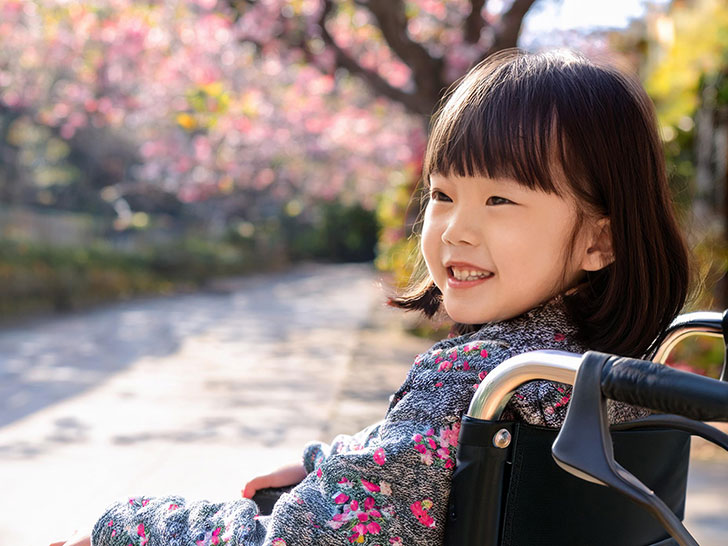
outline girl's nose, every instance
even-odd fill
[[[467,214],[454,214],[447,223],[442,233],[442,241],[447,244],[454,245],[469,245],[473,246],[477,245],[479,240],[477,226],[477,218]]]

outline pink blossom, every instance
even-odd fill
[[[428,466],[431,466],[433,462],[433,456],[431,451],[426,451],[426,452],[420,456],[423,463]]]
[[[468,371],[470,368],[470,366],[467,360],[463,362],[463,370]]]
[[[373,521],[366,525],[367,531],[371,534],[378,534],[380,533],[381,529],[380,525],[376,522]]]
[[[425,499],[425,500],[416,502],[410,505],[410,509],[413,514],[421,524],[427,527],[431,528],[435,528],[435,522],[433,518],[429,515],[428,510],[432,505],[432,501]]]
[[[553,341],[559,342],[564,341],[566,337],[564,334],[560,333],[555,333],[553,339],[555,340]]]
[[[442,428],[440,435],[441,445],[444,447],[451,446],[456,447],[458,443],[458,440],[460,428],[460,423],[456,422],[451,428]]]
[[[357,541],[358,538],[361,537],[365,536],[367,532],[366,526],[360,523],[360,524],[355,525],[352,530],[353,531],[352,535],[353,541]],[[359,541],[357,542],[361,542],[363,541]]]
[[[322,469],[319,467],[317,470],[316,474],[318,478],[321,478],[322,476]]]
[[[421,434],[418,433],[413,436],[413,440],[416,442],[418,442],[422,441],[423,437],[422,434]]]
[[[488,356],[488,351],[484,349],[480,352],[481,357],[483,358],[487,358]]]
[[[148,543],[148,538],[145,533],[145,529],[143,524],[139,524],[138,528],[137,529],[137,533],[142,539],[140,542],[140,546],[144,546]]]
[[[373,483],[363,479],[361,479],[361,482],[364,487],[368,490],[372,492],[379,492],[381,488],[377,485]]]
[[[422,444],[418,444],[414,446],[415,449],[422,454],[424,454],[427,452],[427,448]]]
[[[350,497],[341,492],[339,492],[334,498],[334,502],[337,504],[342,504],[347,503]]]
[[[373,459],[376,464],[380,466],[383,466],[386,462],[386,454],[383,448],[379,447],[381,448],[376,449],[373,455]]]

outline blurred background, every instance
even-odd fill
[[[402,287],[410,276],[417,193],[429,119],[444,91],[478,61],[500,49],[569,47],[611,62],[639,76],[657,108],[675,203],[694,254],[696,288],[686,310],[728,308],[728,4],[721,0],[89,0],[0,0],[0,479],[9,502],[0,515],[0,538],[7,541],[61,540],[79,515],[93,521],[100,507],[127,491],[184,493],[228,496],[244,483],[239,467],[263,468],[261,459],[240,455],[252,446],[269,449],[268,461],[287,462],[305,440],[365,424],[377,418],[411,362],[411,353],[427,348],[428,339],[393,338],[397,325],[371,302],[384,299],[371,285],[374,278]],[[700,544],[725,544],[724,461],[701,478],[704,511],[691,520],[704,529]],[[721,340],[696,339],[673,354],[672,364],[717,376],[723,353]],[[217,469],[178,470],[202,461],[214,445]],[[277,426],[256,428],[266,402]],[[434,335],[432,325],[406,324],[421,336]],[[286,351],[260,332],[284,335]],[[256,366],[248,355],[265,353],[268,367]],[[325,345],[329,367],[315,368]],[[364,377],[358,369],[375,364],[377,373]],[[299,382],[281,388],[280,376]]]
[[[346,1],[322,0],[92,0],[1,0],[0,11],[0,314],[7,321],[21,314],[76,309],[99,302],[198,287],[211,278],[284,268],[301,260],[371,261],[402,284],[409,274],[405,261],[414,243],[409,237],[418,207],[407,206],[418,182],[429,117],[445,89],[480,59],[501,48],[518,46],[530,50],[565,45],[612,61],[639,76],[657,105],[675,198],[695,253],[700,285],[691,306],[723,309],[728,303],[726,225],[728,142],[728,6],[720,0],[591,1],[563,0]]]

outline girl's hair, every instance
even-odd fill
[[[610,218],[614,262],[599,271],[587,272],[584,281],[563,297],[568,312],[579,329],[580,340],[589,348],[630,356],[643,356],[684,305],[689,279],[688,251],[673,210],[653,105],[640,84],[612,67],[599,65],[574,53],[564,51],[530,54],[509,50],[490,57],[472,69],[445,97],[433,119],[423,165],[423,181],[427,186],[431,172],[449,176],[508,177],[527,187],[561,195],[573,195],[579,206],[571,247],[585,218]],[[393,305],[433,316],[440,309],[441,293],[425,270],[421,266],[419,276],[404,293],[390,300]],[[461,326],[460,332],[476,329]]]

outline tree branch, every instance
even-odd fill
[[[431,68],[435,60],[422,45],[412,40],[407,32],[408,20],[402,0],[370,0],[365,4],[376,19],[383,36],[388,45],[403,62],[411,67]]]
[[[471,11],[467,18],[465,19],[463,29],[463,36],[465,41],[474,44],[479,41],[481,32],[486,23],[486,22],[482,15],[482,10],[485,4],[485,0],[471,0]]]
[[[521,30],[523,19],[528,11],[537,0],[514,0],[509,10],[502,15],[500,23],[494,29],[494,41],[489,53],[508,48],[516,47]]]
[[[423,114],[427,115],[431,114],[432,106],[438,99],[445,85],[443,72],[444,64],[442,59],[433,57],[424,46],[411,39],[407,32],[408,20],[402,0],[369,0],[365,4],[377,21],[378,25],[387,44],[396,55],[411,69],[416,87],[416,93],[423,103],[418,111]]]
[[[431,114],[429,104],[422,100],[419,93],[408,93],[390,84],[375,71],[364,67],[352,57],[349,53],[342,49],[328,31],[325,23],[334,6],[332,0],[324,0],[324,5],[319,22],[322,40],[334,51],[337,65],[356,75],[361,77],[378,93],[401,103],[409,110],[414,113],[427,115]],[[416,74],[415,69],[412,70]]]

